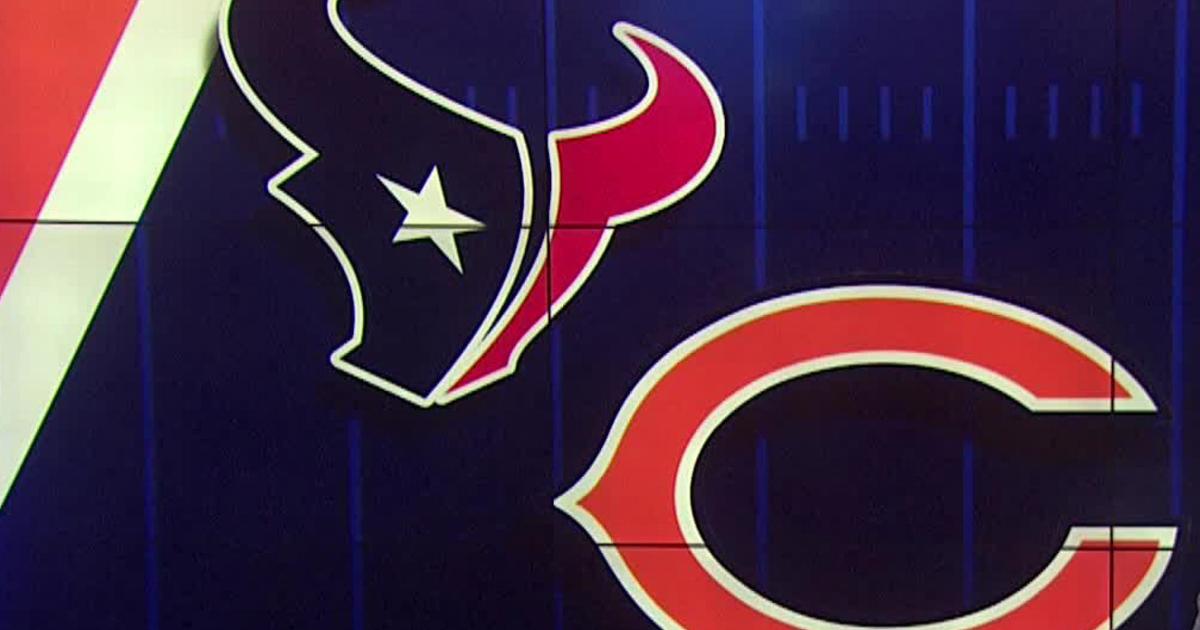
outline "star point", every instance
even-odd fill
[[[474,232],[485,229],[485,224],[466,214],[450,207],[446,202],[439,171],[435,165],[418,193],[382,175],[376,175],[379,181],[397,201],[407,213],[392,239],[392,243],[397,243],[429,239],[455,268],[459,273],[463,274],[463,266],[456,239],[459,234]]]

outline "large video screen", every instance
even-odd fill
[[[1194,2],[1177,1],[781,0],[506,0],[50,0],[1,6],[0,239],[0,629],[472,628],[635,629],[1192,630],[1200,625],[1200,419],[1200,244],[1200,102]]]

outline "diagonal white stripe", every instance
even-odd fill
[[[34,228],[0,303],[0,501],[6,496],[92,318],[95,309],[134,230],[133,226],[56,225],[40,224]]]
[[[215,25],[220,0],[140,0],[135,8],[40,215],[45,220],[138,221],[192,105],[215,52]],[[49,408],[133,232],[133,226],[97,228],[39,225],[33,230],[0,298],[0,502],[1,506]]]
[[[135,8],[44,205],[40,218],[46,220],[97,221],[135,221],[140,217],[216,51],[216,19],[220,0],[140,0]]]

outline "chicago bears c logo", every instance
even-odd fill
[[[1101,348],[1072,330],[1035,313],[1007,303],[953,291],[903,286],[855,286],[806,292],[766,301],[721,319],[679,344],[648,371],[626,399],[596,460],[581,480],[555,503],[581,525],[596,544],[625,589],[648,616],[664,628],[801,628],[807,630],[857,630],[861,627],[814,618],[766,599],[732,575],[706,547],[693,514],[691,489],[694,469],[708,439],[738,408],[771,387],[821,371],[867,365],[894,365],[932,368],[972,379],[998,390],[1031,412],[1143,412],[1156,408],[1142,386]],[[1169,562],[1176,533],[1175,527],[1075,527],[1069,529],[1063,547],[1043,572],[1006,599],[970,615],[911,628],[923,630],[1094,630],[1114,626],[1128,619],[1159,582]]]
[[[419,83],[374,54],[353,35],[339,14],[338,0],[311,0],[283,5],[230,0],[224,7],[219,30],[224,57],[237,85],[260,116],[300,154],[268,182],[267,191],[313,229],[342,267],[354,313],[349,336],[330,356],[333,367],[419,406],[448,403],[512,373],[525,347],[582,286],[606,250],[611,230],[559,231],[559,224],[608,229],[649,215],[672,205],[702,182],[715,164],[725,139],[722,104],[704,73],[680,51],[654,34],[622,22],[613,27],[614,36],[636,57],[646,75],[647,93],[632,109],[608,121],[549,133],[551,179],[547,234],[533,238],[533,178],[528,147],[522,131],[470,109]]]

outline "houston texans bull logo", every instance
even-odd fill
[[[615,227],[665,209],[697,187],[715,164],[724,142],[723,110],[710,81],[695,64],[667,41],[624,22],[613,27],[614,35],[640,63],[649,84],[642,100],[621,116],[583,127],[553,131],[548,140],[552,182],[547,236],[530,238],[534,223],[532,167],[523,132],[438,94],[376,56],[353,35],[339,14],[339,0],[296,2],[285,14],[245,0],[225,4],[219,33],[225,60],[242,92],[264,120],[299,152],[299,156],[268,182],[268,193],[309,224],[343,269],[354,311],[350,337],[329,355],[333,367],[419,406],[448,403],[513,373],[522,351],[582,286],[608,247],[611,230],[558,235],[555,224]],[[316,93],[354,95],[353,102],[308,98]]]
[[[546,236],[535,239],[532,162],[523,132],[441,96],[383,60],[356,39],[339,15],[338,0],[299,2],[285,15],[243,0],[226,4],[219,29],[225,59],[239,87],[257,111],[300,155],[268,182],[267,191],[313,229],[343,268],[353,308],[351,335],[329,357],[335,368],[419,406],[448,403],[513,373],[524,348],[583,285],[606,251],[611,230],[555,231],[560,223],[612,228],[667,208],[699,185],[716,163],[724,141],[723,109],[708,78],[682,51],[647,31],[619,22],[612,32],[640,63],[649,84],[644,98],[625,114],[593,125],[551,132],[548,143],[552,182]],[[554,503],[588,533],[626,591],[651,620],[665,628],[799,628],[807,630],[861,630],[858,626],[820,619],[769,600],[736,578],[707,548],[692,511],[692,475],[708,438],[744,404],[770,388],[822,371],[870,365],[897,365],[938,370],[987,384],[1030,412],[1151,412],[1155,405],[1138,381],[1096,344],[1057,322],[1011,304],[953,291],[909,286],[855,286],[806,292],[768,300],[723,318],[684,341],[652,367],[628,396],[590,470]],[[907,627],[928,630],[1094,630],[1123,624],[1160,582],[1172,555],[1174,528],[1071,526],[1061,549],[1042,572],[1006,599],[960,617]],[[350,104],[304,97],[314,91],[358,95]]]

